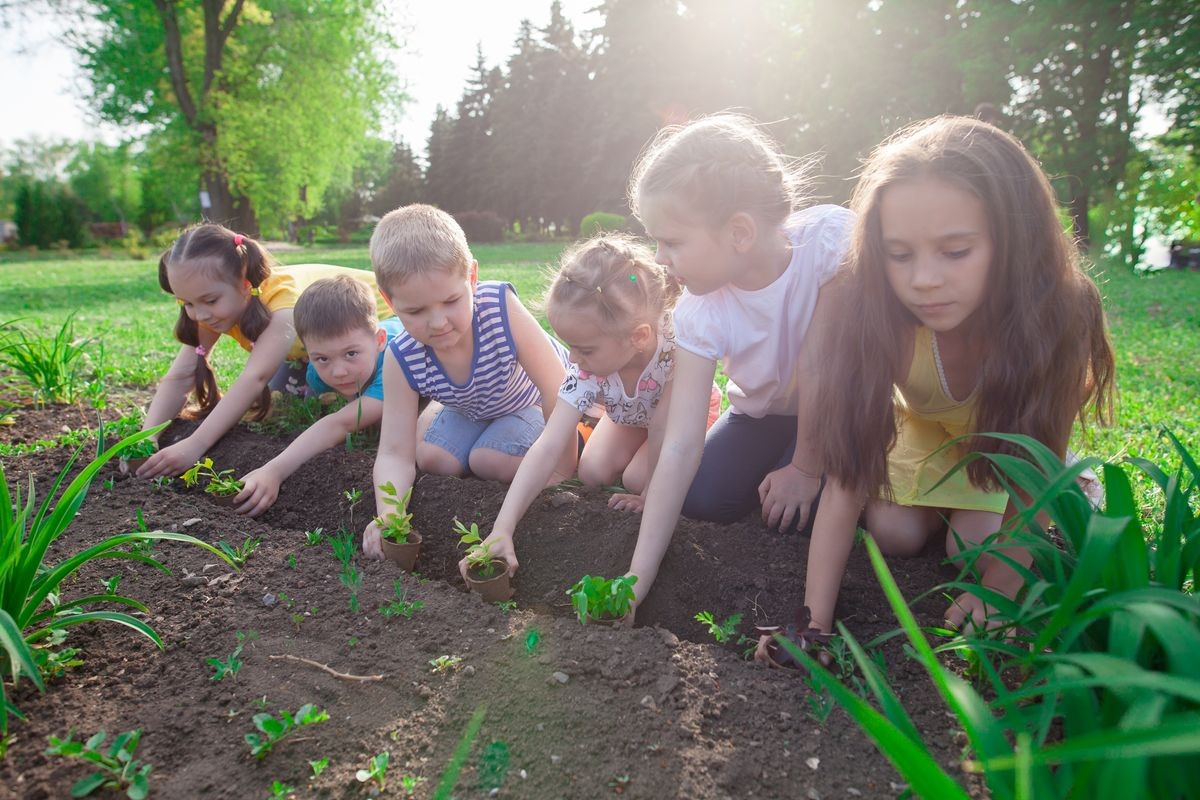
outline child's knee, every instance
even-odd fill
[[[521,462],[521,456],[515,456],[490,448],[480,447],[473,449],[470,453],[468,461],[471,473],[480,479],[507,482],[512,481]]]
[[[690,519],[726,524],[738,521],[748,512],[743,505],[734,503],[717,492],[689,491],[681,510],[682,515]]]
[[[417,443],[416,454],[416,465],[421,471],[435,475],[458,476],[465,474],[463,466],[453,454],[439,446],[424,441]]]
[[[587,486],[598,487],[614,484],[617,474],[610,464],[602,459],[594,457],[590,458],[586,447],[578,465],[578,479]]]
[[[625,469],[622,475],[622,484],[628,492],[635,494],[641,494],[645,490],[648,483],[645,468],[635,463]]]

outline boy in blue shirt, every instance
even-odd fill
[[[306,377],[310,396],[334,392],[349,400],[343,408],[322,418],[308,428],[280,454],[244,478],[245,487],[235,500],[238,512],[256,516],[270,508],[277,499],[280,485],[303,464],[321,452],[345,441],[347,435],[380,422],[383,412],[383,378],[382,363],[387,342],[404,328],[395,316],[379,322],[372,288],[363,281],[344,275],[317,281],[304,291],[293,309],[296,333],[308,352],[309,364]]]

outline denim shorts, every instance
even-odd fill
[[[544,428],[544,417],[541,407],[534,405],[495,419],[475,421],[453,407],[442,407],[424,435],[424,441],[446,450],[458,460],[464,471],[468,469],[470,451],[480,448],[492,449],[512,456],[523,456],[534,443]]]

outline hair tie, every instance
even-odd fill
[[[260,288],[252,286],[250,289],[250,295],[254,297],[259,297],[261,294]]]
[[[208,355],[208,351],[201,345],[197,345],[195,349],[195,353],[202,358],[204,358]]]
[[[241,234],[235,234],[233,241],[235,248],[238,248],[242,247],[245,237]]]
[[[628,276],[630,281],[636,283],[637,279],[637,275],[634,273],[632,273]]]
[[[183,299],[179,298],[175,298],[177,303],[180,307],[185,305],[185,301]]]

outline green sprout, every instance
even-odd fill
[[[427,662],[431,665],[433,673],[442,674],[457,669],[463,661],[462,657],[447,655],[443,655]]]
[[[379,608],[379,613],[386,617],[402,616],[407,619],[412,617],[414,613],[424,607],[423,601],[406,601],[406,592],[402,587],[402,581],[398,579],[394,584],[394,589],[397,599]]]
[[[403,497],[399,497],[396,487],[389,481],[379,487],[384,496],[384,502],[391,506],[393,510],[375,518],[375,523],[379,527],[382,538],[392,541],[398,544],[406,544],[411,530],[411,522],[413,514],[407,511],[412,492],[411,486]]]
[[[717,623],[712,613],[707,611],[702,611],[695,615],[694,619],[707,627],[709,632],[717,642],[723,644],[731,640],[736,632],[736,627],[742,620],[743,614],[739,613],[733,614],[723,622]]]
[[[502,566],[491,556],[490,545],[482,540],[479,529],[478,524],[473,522],[468,529],[461,521],[454,519],[454,532],[459,535],[459,546],[470,545],[465,553],[468,569],[474,572],[479,578],[488,579],[495,577]]]
[[[249,557],[261,544],[261,540],[248,536],[245,541],[241,546],[232,546],[223,540],[218,543],[218,547],[222,550],[237,567],[243,567]]]
[[[84,797],[100,789],[124,790],[129,800],[144,800],[149,794],[148,777],[152,768],[133,757],[142,733],[140,728],[117,735],[107,750],[100,750],[108,734],[102,730],[84,742],[74,740],[72,731],[65,740],[52,736],[48,737],[50,745],[45,754],[84,759],[97,767],[97,771],[77,782],[70,791],[72,797]]]
[[[250,732],[245,735],[245,740],[250,747],[252,756],[261,760],[271,751],[273,747],[303,727],[329,720],[329,714],[312,704],[304,704],[294,715],[286,711],[281,712],[278,718],[266,712],[256,714],[253,718],[253,724],[259,733]]]
[[[619,619],[627,615],[635,598],[633,587],[637,580],[636,576],[625,575],[610,579],[606,579],[600,576],[585,576],[566,592],[570,597],[580,623],[586,625],[588,619]]]
[[[377,785],[380,792],[385,791],[386,781],[386,775],[389,758],[389,753],[385,751],[378,754],[369,760],[368,769],[359,769],[356,773],[356,779],[362,783],[374,781]]]
[[[208,479],[204,492],[221,497],[236,495],[244,488],[244,483],[231,477],[234,473],[233,469],[222,470],[218,472],[214,470],[212,458],[205,457],[181,476],[186,486],[191,487],[197,484],[200,478],[204,477]]]

